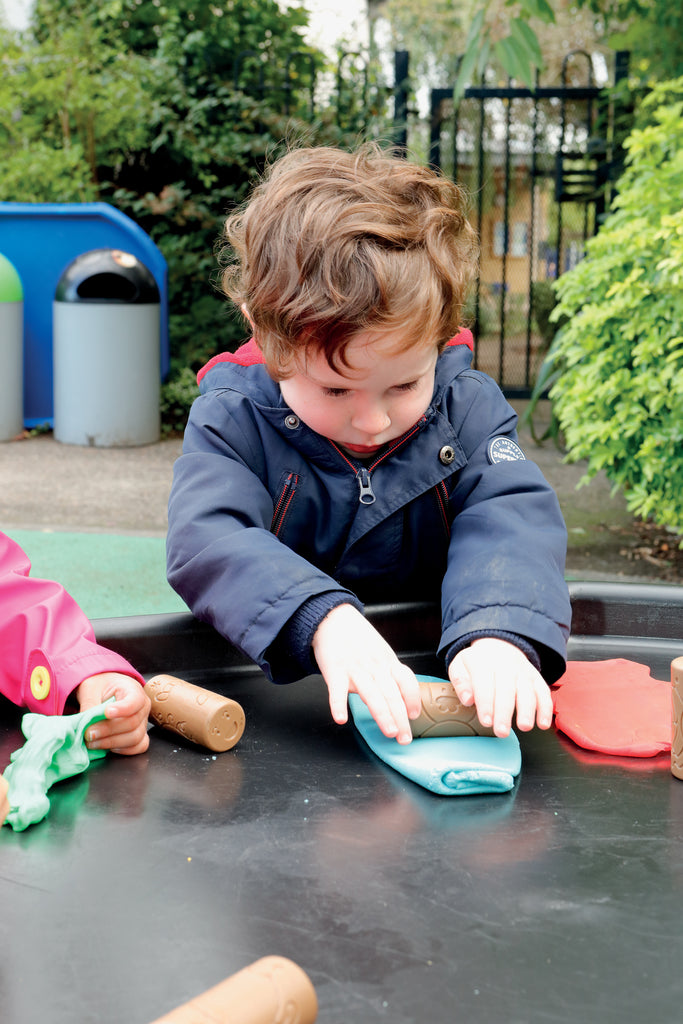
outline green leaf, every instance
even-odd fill
[[[477,62],[477,72],[479,76],[483,75],[488,64],[491,50],[491,39],[486,35],[483,40],[481,50],[480,50]]]
[[[459,69],[454,88],[454,98],[456,102],[461,98],[467,85],[471,79],[472,73],[478,62],[479,56],[485,41],[482,37],[482,31],[484,26],[485,10],[482,8],[477,12],[472,21],[465,44],[465,51]]]
[[[509,36],[497,41],[494,46],[495,53],[503,68],[511,78],[524,82],[529,88],[533,88],[534,78],[532,67],[525,49]]]
[[[527,23],[521,19],[517,18],[510,21],[510,34],[526,51],[532,64],[541,69],[544,62],[540,46],[536,35]]]
[[[554,11],[550,4],[545,0],[519,0],[519,5],[522,11],[524,11],[531,17],[535,17],[546,23],[554,23],[556,19]]]

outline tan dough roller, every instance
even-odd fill
[[[314,987],[305,972],[294,962],[280,956],[270,956],[262,958],[210,989],[155,1021],[151,1024],[313,1024],[317,1017],[318,1005]]]
[[[9,812],[10,808],[7,796],[8,792],[8,782],[0,775],[0,826],[2,825],[6,817]]]
[[[672,731],[671,754],[671,773],[677,778],[683,780],[683,656],[672,660],[671,667],[672,701]]]
[[[419,738],[455,736],[494,736],[493,728],[481,725],[474,706],[470,707],[463,705],[457,696],[451,683],[445,680],[437,682],[419,681],[422,704],[421,716],[411,722],[412,737]]]
[[[211,750],[221,752],[231,749],[241,738],[245,725],[245,716],[242,707],[235,701],[179,678],[164,674],[153,677],[145,684],[145,691],[151,699],[150,717],[153,722]]]

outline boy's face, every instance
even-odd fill
[[[396,352],[396,342],[389,336],[365,332],[355,336],[345,350],[349,366],[341,374],[330,367],[323,353],[303,352],[295,364],[295,373],[280,382],[281,393],[292,410],[308,427],[331,440],[354,458],[369,458],[381,447],[400,436],[413,426],[428,408],[433,394],[435,370],[438,352],[436,345],[415,347]]]

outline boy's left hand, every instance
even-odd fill
[[[503,639],[483,637],[473,641],[471,645],[457,654],[449,665],[449,677],[460,700],[467,706],[476,705],[477,715],[483,725],[492,726],[496,736],[504,737],[509,734],[515,710],[517,727],[523,731],[530,731],[536,723],[542,729],[548,729],[552,723],[553,703],[548,685],[520,649]]]
[[[101,749],[128,755],[145,752],[149,745],[147,725],[151,702],[142,685],[133,677],[118,673],[111,672],[94,675],[84,680],[74,692],[82,711],[100,704],[113,695],[117,699],[105,709],[106,718],[90,726],[86,733],[86,746],[90,749]]]

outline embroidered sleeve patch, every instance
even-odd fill
[[[499,436],[492,439],[489,443],[487,450],[488,459],[491,464],[495,464],[504,462],[525,460],[525,456],[522,450],[516,442],[505,436]]]

